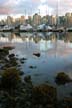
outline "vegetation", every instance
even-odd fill
[[[24,73],[22,72],[18,69],[19,64],[20,65],[17,58],[16,58],[14,54],[10,54],[9,56],[9,49],[2,48],[4,49],[0,49],[0,59],[2,62],[1,61],[0,65],[3,64],[3,67],[1,67],[0,72],[1,73],[0,76],[0,108],[72,108],[72,96],[70,97],[66,97],[62,100],[60,102],[57,98],[57,89],[54,87],[48,84],[43,84],[38,86],[34,86],[32,83],[31,78],[31,76],[24,76],[24,80],[21,80],[21,75]],[[59,84],[64,84],[71,81],[71,80],[68,75],[67,75],[64,73],[59,73],[56,77],[56,82]],[[23,62],[26,59],[22,59]],[[32,66],[29,68],[33,68]]]
[[[20,80],[19,71],[15,68],[9,68],[5,70],[4,71],[2,75],[1,81],[2,87],[3,88],[6,90],[11,90],[12,88],[12,90],[16,88]]]
[[[53,87],[49,85],[43,84],[45,85],[41,85],[33,88],[33,92],[32,97],[33,97],[32,102],[33,102],[33,106],[39,107],[39,106],[43,108],[47,108],[52,107],[50,108],[55,108],[57,99],[57,95],[56,88]]]
[[[72,82],[72,81],[68,75],[63,72],[60,73],[59,72],[55,79],[55,82],[59,85],[65,84],[71,82]]]

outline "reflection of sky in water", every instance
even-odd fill
[[[53,45],[49,39],[49,41],[41,40],[40,43],[40,50],[43,51],[47,51],[49,49],[53,48]]]
[[[41,35],[40,33],[40,36],[36,34],[35,36],[35,33],[33,38],[33,34],[23,34],[22,32],[20,36],[18,35],[13,34],[9,35],[11,34],[6,34],[6,38],[5,36],[0,36],[0,46],[4,44],[7,44],[8,46],[8,42],[10,45],[10,43],[15,46],[15,50],[14,48],[11,52],[15,53],[17,56],[23,58],[21,57],[26,57],[27,59],[23,65],[22,63],[22,70],[24,71],[25,75],[31,75],[34,85],[35,84],[43,83],[47,81],[52,84],[56,86],[54,82],[54,79],[57,73],[60,72],[64,71],[65,72],[72,78],[72,43],[68,42],[71,41],[70,37],[68,38],[67,36],[68,41],[65,42],[64,40],[66,40],[66,36],[65,34],[64,38],[63,35],[59,37],[58,37],[54,34],[53,34],[49,36],[48,34],[44,36],[43,34]],[[67,93],[68,94],[72,88],[72,84],[69,84],[64,87],[63,86],[59,87],[58,86],[58,91],[59,90],[61,95],[64,95],[62,94],[63,92],[61,88],[64,88],[63,89],[65,90],[63,91],[68,90],[64,93]],[[34,52],[40,52],[41,56],[39,58],[33,55]],[[34,69],[30,69],[29,66],[36,66],[36,68]],[[62,40],[62,36],[63,38]]]
[[[68,47],[71,48],[72,48],[72,43],[68,43]]]

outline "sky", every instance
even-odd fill
[[[67,12],[71,12],[72,10],[72,0],[0,0],[0,19],[4,17],[5,16],[10,15],[14,15],[12,16],[17,17],[21,15],[33,15],[34,13],[38,13],[43,16],[47,14],[51,15],[52,13],[54,15],[58,13],[59,15],[63,15]]]

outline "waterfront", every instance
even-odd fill
[[[63,72],[67,73],[70,77],[72,80],[72,42],[72,33],[32,33],[15,33],[17,34],[9,33],[0,33],[0,46],[6,46],[10,45],[15,47],[16,48],[9,52],[12,53],[13,53],[19,58],[26,58],[27,60],[21,66],[21,70],[24,71],[24,75],[31,75],[32,81],[34,85],[43,84],[50,84],[56,87],[58,87],[57,88],[59,92],[58,96],[62,95],[62,97],[67,96],[69,96],[72,91],[72,83],[67,84],[65,85],[57,86],[55,82],[55,78],[58,72]],[[40,57],[33,55],[33,53],[40,53]],[[33,66],[35,68],[29,68]]]

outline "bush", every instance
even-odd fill
[[[51,106],[49,105],[53,106],[52,105],[54,106],[56,101],[57,95],[56,88],[53,87],[49,85],[44,85],[46,84],[42,85],[41,85],[33,88],[33,97],[32,95],[33,98],[32,103],[35,105],[41,105],[45,107],[46,105]]]
[[[2,59],[9,54],[9,50],[5,49],[0,49],[0,59]]]
[[[68,83],[72,81],[68,75],[63,72],[59,73],[58,74],[56,77],[55,82],[59,85]]]
[[[18,82],[20,81],[19,72],[16,68],[9,68],[5,70],[2,75],[1,83],[3,88],[9,90],[9,89],[13,89],[17,87]]]

